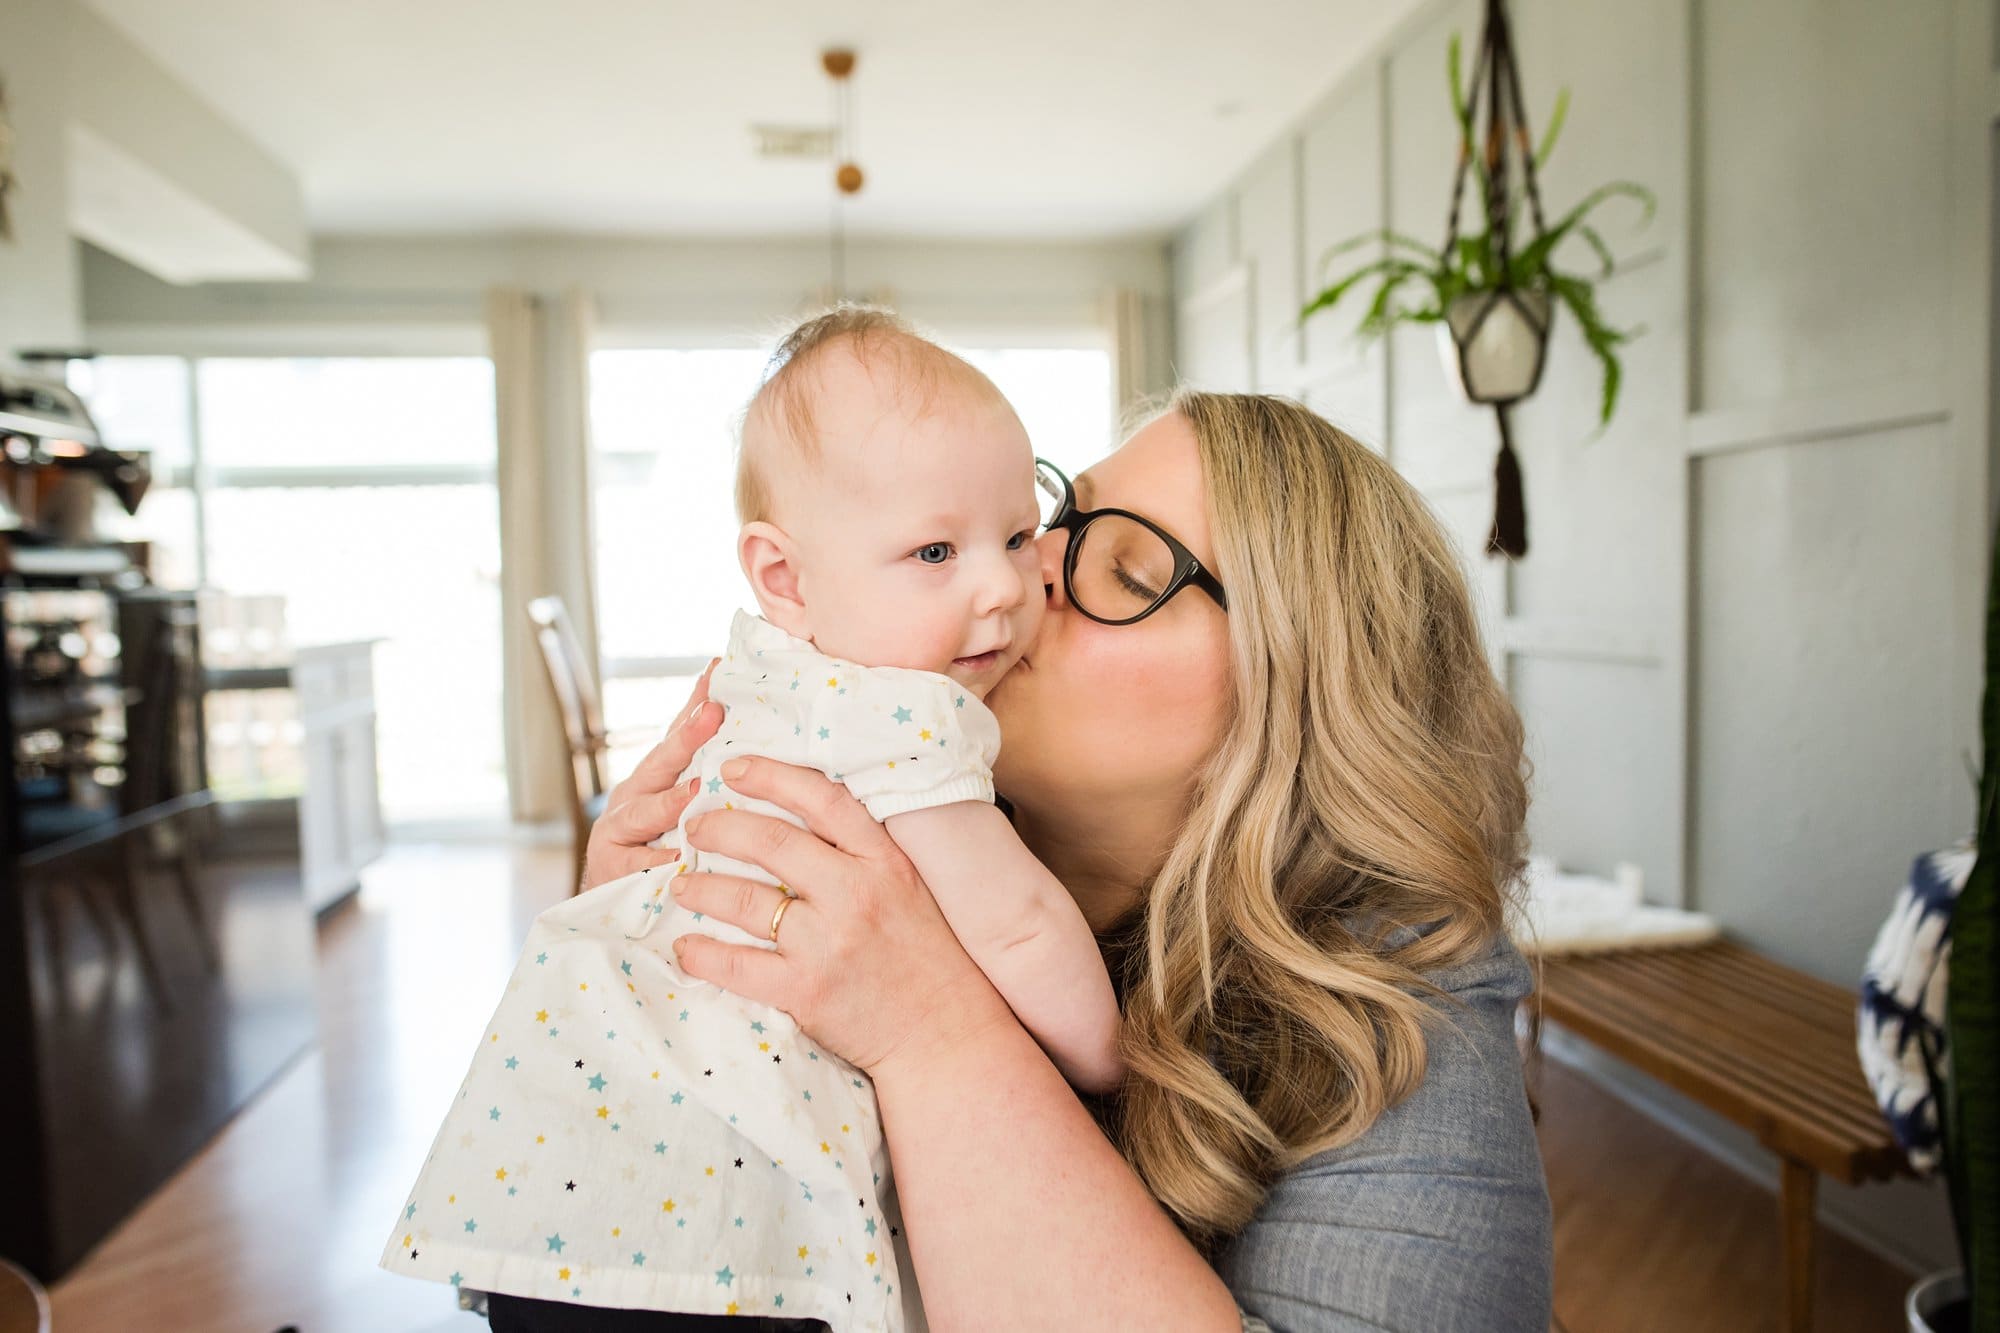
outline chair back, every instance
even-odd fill
[[[607,745],[597,685],[561,597],[547,596],[531,600],[527,609],[556,702],[570,755],[573,792],[579,811],[608,789],[604,760]]]

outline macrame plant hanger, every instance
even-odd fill
[[[1513,287],[1511,178],[1518,167],[1535,240],[1543,238],[1545,227],[1505,0],[1486,0],[1484,29],[1467,96],[1467,116],[1459,147],[1443,254],[1450,260],[1460,240],[1460,212],[1468,171],[1477,150],[1483,165],[1484,205],[1495,272],[1488,274],[1491,288],[1476,295],[1484,303],[1463,333],[1454,325],[1452,333],[1469,398],[1494,406],[1500,431],[1500,448],[1495,467],[1495,516],[1486,551],[1518,559],[1527,553],[1527,533],[1521,469],[1511,440],[1510,406],[1532,393],[1540,375],[1540,358],[1527,388],[1505,397],[1482,398],[1477,392],[1467,357],[1480,328],[1502,302],[1509,302],[1545,341],[1552,305],[1544,301],[1538,315]],[[1484,135],[1478,135],[1482,110],[1485,118]]]

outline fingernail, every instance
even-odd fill
[[[723,777],[732,779],[739,778],[747,771],[747,759],[737,758],[725,762],[721,767],[721,773]]]
[[[672,943],[672,949],[677,959],[683,954],[685,945],[686,937],[677,937]]]
[[[685,886],[685,876],[677,875],[670,880],[670,893],[677,900],[682,897]]]

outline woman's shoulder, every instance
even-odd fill
[[[1340,1329],[1537,1329],[1548,1327],[1551,1275],[1549,1204],[1514,1032],[1515,1004],[1532,989],[1532,971],[1504,937],[1478,958],[1430,973],[1428,979],[1450,998],[1436,1002],[1424,1077],[1418,1088],[1353,1142],[1316,1155],[1281,1177],[1252,1221],[1223,1253],[1219,1269],[1244,1308],[1279,1330],[1309,1333]]]

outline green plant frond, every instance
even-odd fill
[[[1596,277],[1600,280],[1612,276],[1616,268],[1615,256],[1601,235],[1595,228],[1580,223],[1574,227],[1574,233],[1592,249],[1601,264]]]
[[[1349,238],[1335,245],[1324,252],[1319,261],[1319,272],[1323,275],[1331,261],[1338,256],[1378,243],[1391,252],[1402,250],[1421,257],[1431,263],[1441,263],[1439,250],[1407,234],[1384,228],[1371,230]]]
[[[1562,87],[1559,92],[1542,139],[1533,156],[1534,165],[1539,168],[1547,161],[1558,139],[1565,122],[1570,102],[1570,88]]]
[[[1594,291],[1588,281],[1551,272],[1548,276],[1549,285],[1575,319],[1588,347],[1602,367],[1599,429],[1609,424],[1614,413],[1622,382],[1622,370],[1615,348],[1628,336],[1606,324],[1596,307]]]
[[[1631,198],[1640,205],[1642,211],[1637,225],[1642,228],[1650,224],[1657,210],[1657,200],[1652,191],[1635,182],[1620,180],[1606,183],[1589,192],[1559,220],[1551,230],[1567,231],[1602,204],[1615,197]]]
[[[1300,323],[1321,311],[1336,306],[1355,286],[1373,276],[1382,276],[1385,286],[1394,286],[1413,277],[1428,274],[1426,266],[1395,257],[1384,257],[1371,262],[1349,274],[1324,290],[1300,312]]]
[[[1463,81],[1462,58],[1462,36],[1455,30],[1450,37],[1447,50],[1447,77],[1455,119],[1463,131],[1469,126],[1470,113]]]

